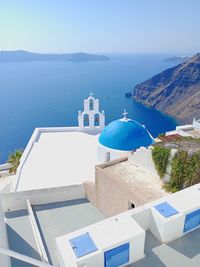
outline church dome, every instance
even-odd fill
[[[154,141],[147,130],[141,124],[136,121],[130,119],[124,118],[123,119],[119,119],[112,122],[106,126],[102,132],[99,137],[99,141],[101,145],[105,146],[112,149],[126,151],[130,151],[135,150],[141,146],[146,147],[154,143]]]

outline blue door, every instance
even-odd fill
[[[129,262],[129,243],[127,243],[120,246],[105,252],[104,257],[104,266],[107,267],[117,267],[121,265],[125,264]]]
[[[197,210],[192,212],[186,215],[185,217],[184,232],[186,232],[193,229],[194,228],[200,225],[200,209]]]

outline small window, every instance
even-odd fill
[[[107,152],[106,155],[106,162],[109,162],[111,157],[110,152]]]
[[[94,103],[93,99],[90,99],[89,102],[89,110],[94,110]]]

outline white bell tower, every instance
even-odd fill
[[[86,99],[84,99],[84,110],[83,112],[79,111],[78,114],[78,119],[79,129],[82,130],[97,130],[101,131],[104,129],[105,125],[105,115],[104,111],[100,112],[99,109],[99,100],[94,98],[93,94],[91,93],[89,97]]]

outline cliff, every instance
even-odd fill
[[[137,101],[166,113],[175,117],[183,123],[191,123],[193,117],[200,118],[200,53],[187,60],[187,61],[172,68],[168,69],[140,84],[135,87],[133,93],[133,98]]]

